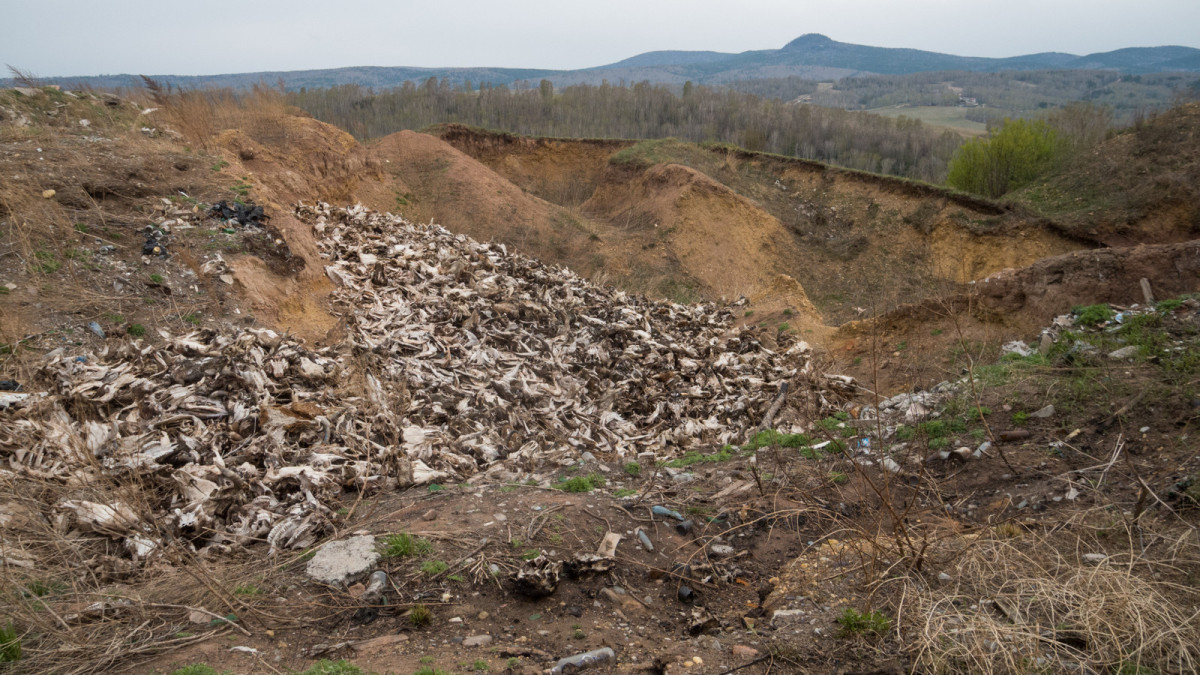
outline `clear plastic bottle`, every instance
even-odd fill
[[[604,647],[599,649],[560,659],[550,671],[552,675],[567,675],[578,672],[591,667],[615,663],[615,652],[610,648]]]

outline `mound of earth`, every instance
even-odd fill
[[[1110,246],[1132,246],[1143,244],[1178,243],[1200,237],[1200,143],[1200,102],[1180,105],[1116,134],[1050,176],[1011,194],[1013,201],[1026,205],[1061,223],[1068,231]]]

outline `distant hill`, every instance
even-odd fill
[[[204,76],[156,75],[154,79],[185,87],[208,86],[244,88],[259,82],[275,83],[282,80],[288,89],[324,87],[346,84],[383,88],[434,78],[445,79],[458,86],[466,82],[508,86],[548,79],[557,86],[647,81],[678,85],[686,81],[712,85],[753,79],[796,77],[825,80],[872,74],[906,74],[936,71],[993,72],[1015,70],[1071,69],[1112,70],[1133,74],[1180,71],[1200,73],[1200,49],[1181,46],[1137,47],[1082,56],[1053,52],[994,58],[961,56],[914,49],[875,47],[838,42],[820,34],[805,34],[778,49],[756,50],[734,54],[709,51],[650,51],[607,65],[570,71],[484,67],[468,68],[357,67],[319,70],[261,72]],[[79,84],[108,88],[140,85],[140,78],[127,74],[80,77],[45,78],[47,83],[69,86]]]

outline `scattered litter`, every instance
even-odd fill
[[[644,549],[649,552],[654,552],[654,547],[649,537],[643,529],[638,528],[636,533],[639,541]]]
[[[548,596],[554,593],[560,580],[560,575],[563,565],[562,561],[551,561],[543,554],[531,560],[526,560],[512,580],[515,592],[530,598],[539,598]]]
[[[21,385],[15,380],[0,380],[0,391],[20,391]]]
[[[263,206],[250,203],[236,203],[230,207],[224,200],[211,206],[209,214],[226,221],[233,221],[243,226],[260,226],[270,218],[264,214]]]
[[[1015,354],[1022,357],[1027,357],[1032,355],[1036,352],[1023,341],[1018,340],[1006,343],[1001,348],[1001,355]]]
[[[562,675],[577,672],[592,667],[615,663],[616,657],[615,653],[610,647],[604,647],[595,650],[560,659],[550,671],[551,675]]]
[[[98,322],[93,321],[86,324],[90,331],[102,339],[106,339],[106,335],[104,330]]]
[[[685,519],[681,514],[664,506],[656,505],[651,508],[652,514],[674,518],[679,521],[684,521]]]

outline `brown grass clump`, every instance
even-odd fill
[[[917,668],[929,672],[1013,673],[1018,672],[1195,672],[1200,666],[1200,610],[1196,610],[1196,589],[1155,578],[1179,567],[1179,560],[1152,562],[1126,555],[1111,556],[1098,563],[1081,559],[1080,551],[1057,549],[1049,540],[984,540],[961,556],[951,582],[924,588],[907,583],[901,600],[903,631],[911,645]]]

